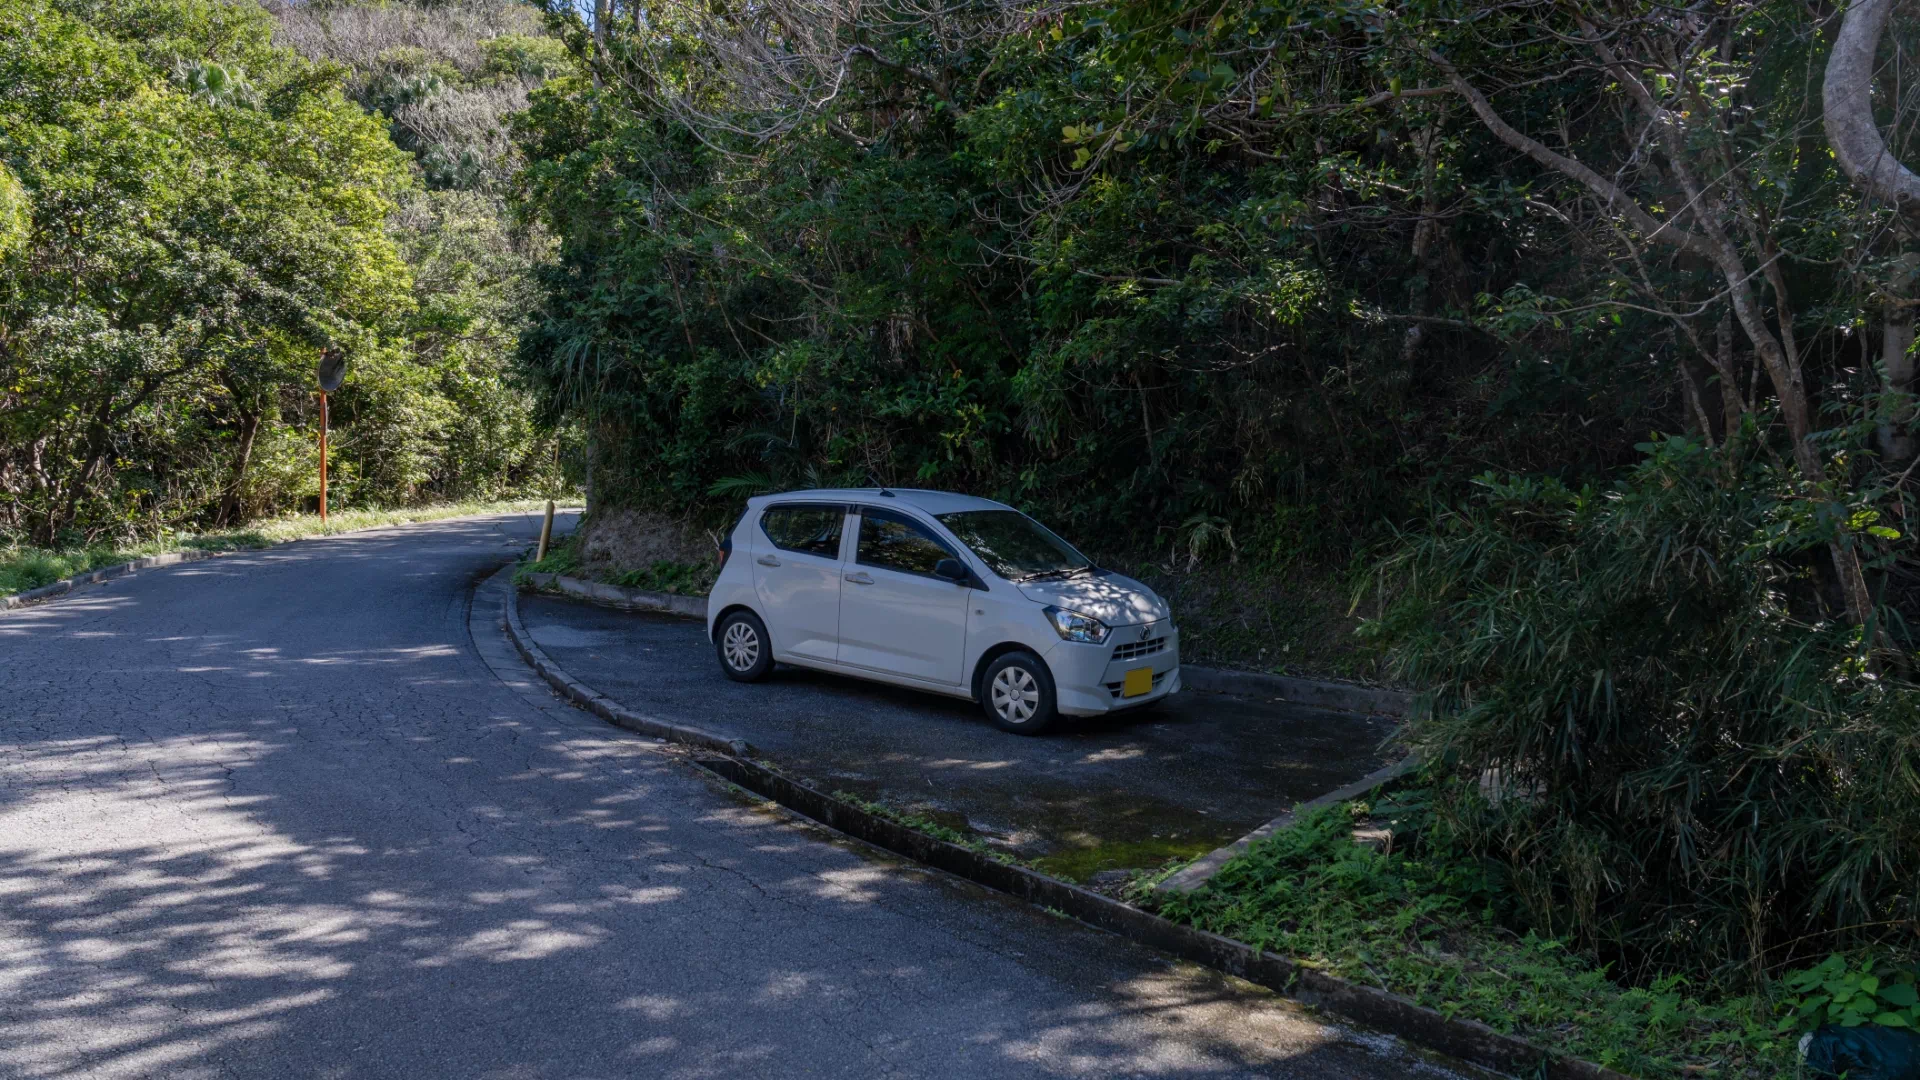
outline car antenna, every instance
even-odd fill
[[[868,476],[869,482],[878,489],[879,496],[883,497],[892,498],[896,497],[895,493],[888,489],[886,485],[881,482],[877,476],[872,470],[868,470]]]

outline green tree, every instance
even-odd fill
[[[374,347],[407,310],[409,276],[383,226],[395,198],[412,184],[404,161],[377,124],[341,95],[337,80],[269,47],[272,24],[264,12],[214,5],[89,5],[86,22],[50,3],[10,0],[0,8],[0,42],[10,54],[10,75],[30,90],[0,107],[0,140],[32,203],[34,225],[23,257],[4,283],[2,363],[21,400],[9,412],[7,447],[27,449],[27,482],[17,496],[43,543],[74,527],[91,533],[137,511],[139,488],[111,491],[106,479],[168,409],[225,394],[245,430],[258,420],[263,390],[327,349],[361,352]],[[154,66],[162,43],[203,57],[191,65]],[[79,56],[91,69],[89,78],[72,79],[69,66]]]

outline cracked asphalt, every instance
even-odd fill
[[[504,645],[496,623],[500,581],[472,590],[534,537],[537,519],[503,516],[357,533],[144,573],[0,616],[0,1077],[1124,1077],[1394,1078],[1449,1073],[1390,1039],[1329,1024],[1269,995],[946,877],[901,864],[740,797],[657,744],[614,729],[548,695]]]

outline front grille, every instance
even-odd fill
[[[1116,646],[1112,658],[1117,661],[1130,660],[1156,654],[1166,650],[1168,640],[1164,636]]]

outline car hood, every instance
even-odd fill
[[[1119,574],[1104,571],[1071,579],[1034,581],[1015,585],[1021,594],[1036,602],[1074,611],[1097,619],[1110,626],[1134,625],[1169,618],[1170,609],[1164,600],[1142,583]]]

